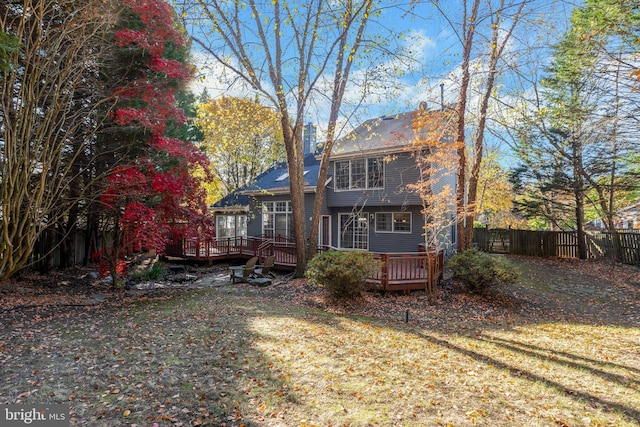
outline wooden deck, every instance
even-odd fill
[[[442,280],[444,268],[444,251],[435,252],[397,253],[385,253],[375,254],[375,258],[380,259],[383,263],[375,276],[369,279],[370,283],[378,284],[382,290],[386,291],[407,290],[426,290],[430,292],[434,291],[437,284]]]
[[[274,239],[262,237],[237,237],[233,238],[218,238],[201,241],[194,239],[186,239],[167,246],[166,255],[204,262],[212,262],[230,259],[243,259],[258,256],[260,262],[264,261],[268,256],[275,255],[275,268],[283,270],[294,270],[296,263],[295,243],[281,239]],[[437,284],[442,278],[444,266],[444,251],[432,252],[400,253],[375,253],[374,258],[381,260],[381,266],[377,273],[367,281],[382,291],[396,291],[421,290],[434,291]]]
[[[275,267],[279,269],[294,269],[296,264],[295,244],[281,239],[273,239],[261,237],[236,237],[234,238],[218,238],[203,240],[187,239],[168,245],[166,249],[166,255],[202,262],[212,262],[230,259],[243,259],[258,256],[260,263],[269,256],[276,255]]]

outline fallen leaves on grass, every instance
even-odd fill
[[[109,301],[86,309],[61,306],[42,310],[16,310],[0,315],[0,361],[3,367],[0,403],[67,402],[70,406],[72,425],[110,426],[114,425],[163,426],[213,425],[220,426],[279,425],[286,426],[317,425],[552,425],[561,421],[573,426],[600,425],[633,426],[640,411],[640,332],[637,321],[625,311],[638,305],[637,272],[626,269],[613,280],[610,266],[570,267],[560,260],[514,260],[532,271],[523,282],[495,297],[466,295],[449,281],[438,292],[436,305],[430,305],[424,293],[400,294],[365,293],[359,301],[338,305],[325,299],[324,293],[300,278],[259,289],[247,284],[190,292],[169,292],[139,299]],[[563,306],[559,314],[550,311]]]

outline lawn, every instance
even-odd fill
[[[640,410],[640,272],[637,268],[604,263],[514,258],[522,272],[520,283],[491,298],[466,295],[450,284],[441,289],[436,307],[429,305],[425,295],[383,295],[369,292],[359,304],[336,306],[326,302],[319,291],[298,280],[265,288],[240,285],[168,293],[88,307],[65,307],[40,313],[35,307],[4,312],[1,316],[0,357],[3,381],[0,385],[0,403],[68,403],[73,425],[92,426],[297,426],[471,426],[639,426]]]

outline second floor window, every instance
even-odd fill
[[[384,160],[380,157],[375,158],[366,158],[340,161],[336,161],[334,166],[335,190],[374,189],[379,189],[384,187]]]

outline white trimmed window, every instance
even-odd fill
[[[216,236],[222,238],[243,237],[247,236],[247,215],[232,215],[216,215]]]
[[[334,189],[338,191],[362,189],[379,189],[384,188],[384,160],[380,157],[375,158],[364,158],[340,161],[336,161],[334,165]]]
[[[378,233],[411,233],[412,229],[412,216],[410,212],[380,212],[375,214],[375,231]]]
[[[293,227],[292,209],[290,201],[279,201],[275,202],[263,202],[263,211],[262,232],[264,236],[268,237],[281,236],[289,238],[294,236]]]
[[[339,247],[345,249],[357,249],[368,250],[369,232],[369,224],[366,215],[350,214],[339,214],[340,233],[339,240]]]

